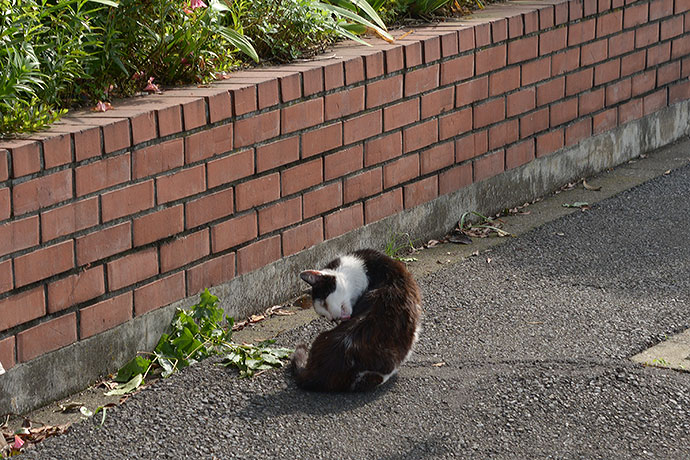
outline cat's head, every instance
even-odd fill
[[[311,293],[313,306],[316,312],[321,315],[330,320],[345,320],[349,319],[352,313],[351,295],[348,291],[342,278],[344,274],[331,270],[307,270],[300,273],[301,279],[310,284],[312,288]]]

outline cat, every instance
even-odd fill
[[[307,344],[298,344],[292,358],[293,372],[298,386],[306,390],[330,392],[369,391],[384,383],[397,372],[399,367],[408,357],[419,333],[421,316],[421,297],[417,284],[403,263],[372,249],[363,249],[338,257],[320,270],[305,270],[299,276],[310,285],[314,310],[325,318],[340,322],[336,327],[319,335],[308,350]]]

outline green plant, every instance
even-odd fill
[[[405,233],[390,232],[383,251],[387,255],[392,258],[405,262],[411,262],[417,259],[409,257],[404,257],[403,254],[406,254],[415,250],[414,244],[409,234]]]
[[[238,367],[241,377],[251,377],[257,371],[281,366],[293,350],[285,348],[269,348],[273,341],[264,341],[257,345],[245,344],[236,344],[231,341],[233,318],[226,317],[224,311],[218,304],[218,298],[205,289],[201,294],[199,302],[188,310],[177,309],[170,326],[170,332],[163,334],[153,352],[146,356],[137,355],[120,369],[113,380],[122,384],[106,394],[117,395],[129,393],[139,387],[153,368],[159,366],[162,370],[161,376],[165,378],[177,371],[211,356],[222,356],[224,365]]]
[[[514,237],[514,235],[498,227],[504,222],[500,219],[493,219],[474,211],[463,213],[457,227],[467,235],[475,237],[484,238],[489,236],[494,233],[501,237],[505,237],[507,236]],[[472,216],[480,218],[478,222],[472,222]]]

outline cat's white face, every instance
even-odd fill
[[[313,305],[316,312],[320,315],[330,320],[346,320],[350,318],[352,313],[352,308],[350,294],[342,280],[342,275],[336,274],[336,289],[324,299],[314,299]]]

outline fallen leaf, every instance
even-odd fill
[[[472,244],[471,238],[461,230],[456,228],[451,231],[447,238],[449,242],[457,244]]]
[[[562,204],[563,207],[570,208],[577,208],[590,207],[589,203],[585,202],[575,202],[571,204],[567,203]]]
[[[554,233],[558,236],[565,236],[565,233],[559,232]]]
[[[138,374],[128,382],[122,385],[120,385],[115,389],[105,393],[105,396],[124,395],[132,392],[140,386],[143,381],[143,374]]]
[[[432,239],[427,242],[425,246],[428,248],[434,247],[439,244],[439,241],[437,240]]]
[[[433,363],[432,366],[437,367],[442,367],[446,365],[446,363],[444,362],[440,362],[436,363]]]
[[[668,170],[664,172],[664,175],[670,175],[671,171],[672,170]]]
[[[491,263],[492,261],[492,259],[490,258],[488,258],[486,259],[487,263]]]
[[[583,187],[587,190],[593,191],[597,191],[601,190],[602,187],[600,186],[590,186],[584,178],[582,182],[583,183]]]
[[[413,33],[413,30],[411,30],[396,38],[396,40],[401,40],[408,36],[409,35]]]
[[[93,411],[89,410],[86,406],[82,406],[80,409],[80,413],[84,416],[86,417],[90,417],[93,416]]]
[[[472,254],[471,252],[471,256],[477,256],[479,255],[479,251],[477,250],[476,252],[475,250]]]
[[[113,109],[112,105],[108,102],[99,101],[96,105],[92,110],[92,111],[99,112],[105,112],[109,110]]]
[[[70,413],[79,411],[84,405],[84,404],[77,402],[72,402],[74,403],[60,404],[59,405],[59,409],[54,412]]]
[[[251,315],[249,319],[250,324],[251,323],[255,323],[261,321],[262,321],[267,317],[264,315]]]

